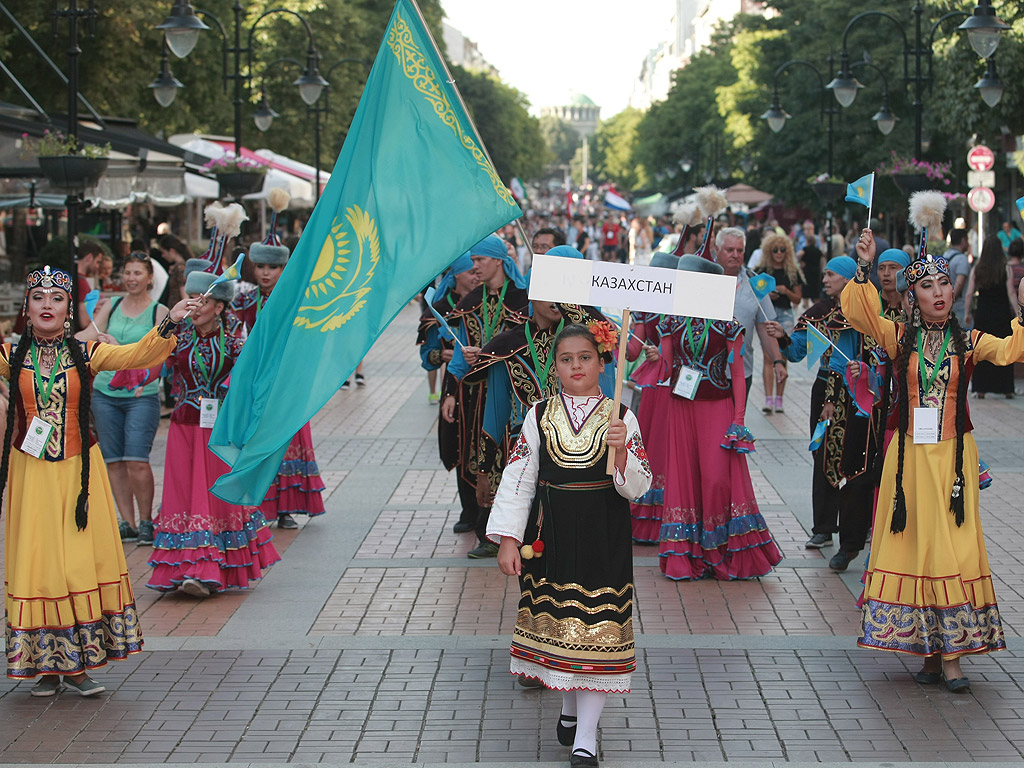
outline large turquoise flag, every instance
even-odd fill
[[[211,489],[218,497],[233,503],[259,505],[277,472],[291,438],[337,391],[388,324],[421,288],[476,242],[522,214],[491,165],[415,5],[409,0],[398,0],[336,166],[296,248],[247,341],[233,371],[228,395],[222,406],[210,440],[210,448],[233,469]]]

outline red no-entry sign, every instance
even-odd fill
[[[994,155],[991,149],[983,145],[979,145],[970,149],[967,155],[967,162],[970,169],[976,171],[987,171],[993,169],[995,160]]]

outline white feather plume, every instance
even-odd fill
[[[279,213],[287,207],[291,198],[290,194],[283,188],[276,187],[269,190],[267,197],[267,201],[269,205],[274,211]]]
[[[916,192],[911,195],[909,203],[909,221],[919,230],[926,228],[933,232],[939,231],[947,203],[946,199],[940,191],[929,190]]]
[[[723,192],[715,186],[707,186],[695,188],[697,205],[704,216],[716,216],[728,206],[728,202]]]
[[[209,228],[216,226],[216,221],[214,217],[214,212],[222,208],[222,203],[219,201],[215,201],[204,207],[204,222],[206,227]]]
[[[237,203],[233,203],[225,207],[218,209],[213,212],[214,219],[217,226],[219,235],[229,238],[236,237],[240,232],[242,222],[249,219],[243,207]]]
[[[695,226],[701,222],[703,218],[697,204],[692,202],[683,204],[678,207],[673,215],[673,222],[687,226]]]

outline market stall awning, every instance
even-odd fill
[[[265,199],[270,190],[276,187],[286,189],[292,197],[290,208],[308,208],[315,205],[314,184],[289,170],[288,166],[282,159],[294,165],[303,165],[266,150],[253,151],[243,147],[241,155],[269,167],[263,187],[259,192],[244,196],[244,200],[260,200]],[[233,142],[219,138],[207,138],[197,135],[180,134],[170,137],[170,142],[196,155],[204,157],[206,161],[233,154]],[[267,158],[263,153],[268,153],[278,159]]]
[[[748,205],[757,205],[773,199],[773,195],[769,193],[758,190],[749,185],[740,183],[729,187],[725,191],[726,200],[730,203],[742,203]]]

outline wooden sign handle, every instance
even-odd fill
[[[630,311],[627,307],[622,313],[622,322],[620,330],[615,390],[613,408],[611,419],[618,419],[622,395],[623,384],[626,368],[626,349],[629,335],[630,317]],[[607,474],[614,476],[616,455],[616,449],[608,447]]]

